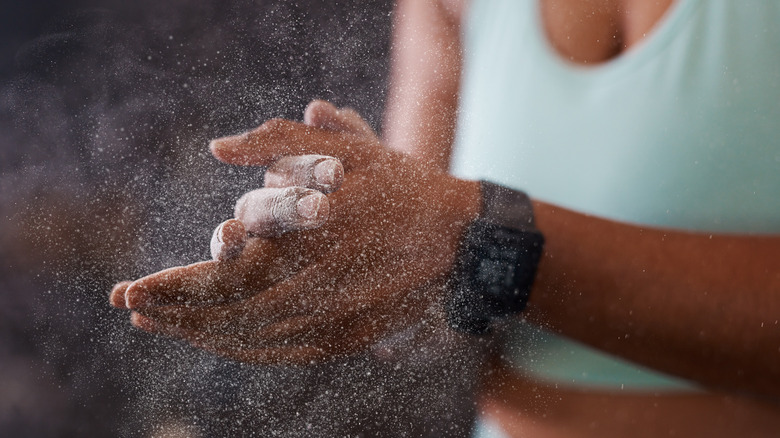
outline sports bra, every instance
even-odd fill
[[[647,37],[612,61],[592,66],[575,65],[563,59],[548,42],[540,18],[539,0],[473,0],[464,30],[464,62],[457,133],[451,172],[463,178],[488,180],[526,191],[531,197],[582,212],[628,223],[710,232],[780,233],[780,2],[773,0],[677,0]],[[575,342],[518,322],[508,330],[505,354],[518,369],[538,379],[564,384],[642,390],[693,389],[693,384],[628,363]]]

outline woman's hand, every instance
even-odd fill
[[[212,141],[212,152],[219,159],[230,164],[268,166],[294,157],[314,154],[338,158],[345,168],[343,187],[328,196],[328,219],[324,226],[274,237],[250,238],[239,257],[166,270],[134,282],[117,285],[114,295],[124,297],[126,307],[133,309],[132,321],[138,328],[186,339],[193,344],[231,358],[251,362],[306,362],[362,350],[391,332],[436,313],[438,319],[437,305],[464,226],[480,212],[479,184],[455,179],[443,172],[430,169],[412,157],[385,148],[364,121],[352,110],[339,110],[326,102],[316,101],[308,106],[303,124],[284,120],[272,120],[246,134]],[[274,217],[254,199],[263,198],[269,193],[250,192],[237,203],[237,217],[252,233],[252,225]],[[205,297],[229,297],[236,300],[226,304],[202,306]]]

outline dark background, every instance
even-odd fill
[[[294,403],[257,424],[257,416],[246,413],[263,400],[247,396],[316,385],[328,376],[328,385],[348,385],[360,367],[339,371],[341,383],[333,383],[333,369],[305,374],[269,368],[260,380],[257,370],[216,359],[175,342],[141,334],[129,327],[127,313],[109,308],[106,295],[116,281],[137,277],[168,266],[207,259],[211,229],[232,214],[232,203],[242,193],[261,184],[262,172],[221,165],[210,157],[205,146],[211,138],[247,130],[272,117],[300,118],[307,102],[316,97],[357,108],[379,131],[385,98],[392,4],[386,0],[306,1],[185,1],[181,0],[101,1],[3,1],[0,16],[0,365],[0,436],[149,436],[197,425],[205,436],[249,435],[251,429],[259,436],[284,429],[271,423],[298,418]],[[319,430],[322,436],[343,435],[343,429]],[[302,430],[299,420],[291,430]]]

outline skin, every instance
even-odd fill
[[[242,222],[236,219],[229,219],[218,226],[214,231],[210,245],[211,255],[213,260],[223,261],[233,259],[240,256],[246,246],[247,234],[246,228]]]
[[[592,217],[537,201],[535,205],[536,223],[548,240],[527,318],[589,344],[662,370],[713,385],[780,395],[780,375],[780,326],[774,323],[780,316],[780,299],[778,277],[780,241],[777,237],[726,236],[643,228]],[[541,3],[549,36],[564,57],[569,55],[582,63],[606,62],[618,55],[602,47],[604,27],[620,35],[624,27],[638,26],[646,31],[655,23],[630,17],[641,2],[577,2],[551,1]],[[400,1],[396,36],[398,49],[424,53],[442,46],[451,48],[458,41],[432,41],[456,34],[454,30],[430,30],[430,46],[409,44],[405,40],[418,40],[415,33],[424,31],[431,15],[447,16],[457,9],[448,3]],[[392,131],[412,131],[417,134],[391,134],[390,139],[424,136],[432,108],[405,103],[403,94],[393,94],[387,122]],[[450,144],[443,145],[431,137],[412,145],[403,141],[399,147],[414,155],[448,157]],[[417,74],[410,55],[397,54],[394,83],[400,86]],[[563,46],[567,34],[580,35],[580,46]],[[659,19],[670,2],[658,2],[663,8],[650,12],[650,18]],[[599,20],[572,20],[589,10]],[[444,25],[457,26],[457,16],[439,20]],[[450,111],[456,111],[457,94],[450,95]],[[420,69],[435,69],[435,65],[421,64]],[[440,89],[458,89],[451,84],[443,84]],[[635,29],[623,32],[632,35],[643,33]],[[414,114],[399,115],[407,107]],[[631,45],[622,45],[619,51],[630,50]],[[456,81],[458,76],[441,80]],[[428,86],[438,87],[434,80]]]
[[[270,165],[282,157],[317,153],[338,158],[346,171],[342,188],[328,196],[331,218],[319,229],[287,234],[277,238],[252,238],[238,258],[224,261],[212,261],[166,270],[114,288],[110,302],[133,310],[131,321],[140,328],[175,336],[222,355],[247,362],[306,363],[366,349],[385,336],[433,314],[440,318],[434,307],[441,297],[443,284],[452,264],[458,241],[466,224],[479,214],[479,187],[473,182],[459,180],[442,171],[431,172],[424,163],[384,146],[358,115],[317,100],[307,108],[304,124],[275,119],[244,135],[215,140],[210,147],[217,158],[231,164]],[[334,128],[333,118],[341,122]]]
[[[356,115],[317,101],[308,107],[303,124],[274,119],[247,134],[215,141],[211,150],[219,160],[239,165],[269,165],[282,157],[316,153],[340,159],[345,171],[343,187],[328,196],[331,217],[323,227],[273,238],[252,238],[239,258],[226,262],[208,262],[170,270],[115,287],[111,301],[133,310],[131,318],[136,327],[185,340],[221,355],[253,363],[305,363],[363,350],[390,332],[422,318],[441,318],[434,310],[444,297],[443,285],[465,224],[477,216],[480,208],[479,185],[446,174],[454,126],[460,63],[458,3],[399,1],[396,26],[393,80],[386,148]],[[520,379],[510,373],[493,372],[482,403],[486,411],[513,432],[531,423],[537,436],[586,435],[582,424],[627,425],[635,434],[652,433],[639,419],[653,425],[664,421],[659,406],[686,413],[683,424],[697,435],[714,415],[741,431],[780,430],[776,403],[780,387],[780,237],[772,236],[713,235],[640,227],[592,217],[535,200],[536,223],[546,237],[545,252],[525,318],[560,333],[625,358],[717,388],[676,402],[662,395],[643,395],[629,403],[622,396],[592,390],[575,393]],[[571,61],[591,64],[609,61],[638,42],[669,6],[669,2],[612,1],[568,2],[544,1],[543,16],[551,44]],[[564,415],[552,426],[543,420],[549,414],[572,411],[595,405],[579,423]],[[547,408],[528,408],[527,392],[550,391]],[[622,436],[618,426],[588,429],[600,436]],[[605,27],[618,43],[602,44]],[[564,44],[573,35],[580,35],[581,47]],[[710,428],[713,435],[728,436],[728,427]],[[229,304],[211,305],[211,297],[230,298]],[[246,295],[232,296],[237,278]],[[620,408],[626,410],[623,424],[612,415]],[[598,20],[579,20],[584,9]]]
[[[778,260],[780,242],[776,236],[709,235],[638,227],[588,216],[536,201],[536,221],[546,238],[545,252],[526,316],[532,321],[606,351],[708,385],[709,391],[684,396],[646,393],[630,394],[579,388],[567,389],[522,377],[498,362],[487,372],[482,402],[482,411],[500,424],[510,436],[653,436],[675,432],[681,435],[706,436],[771,436],[780,430],[778,410],[780,355]],[[419,77],[417,94],[440,96],[435,107],[421,104],[409,93],[391,90],[386,122],[389,145],[447,168],[451,143],[438,141],[442,134],[432,135],[428,127],[432,119],[449,119],[442,112],[456,113],[459,74],[436,75],[436,71],[457,71],[460,62],[458,28],[465,7],[464,2],[444,0],[427,2],[399,1],[396,21],[393,88],[402,88]],[[641,41],[669,8],[672,1],[583,1],[545,0],[540,4],[548,40],[563,58],[579,64],[590,65],[608,62]],[[442,58],[435,62],[414,62],[430,51],[438,51]],[[452,138],[455,125],[451,125],[445,138]]]

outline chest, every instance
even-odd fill
[[[609,62],[586,68],[561,61],[560,53],[553,52],[542,26],[539,0],[480,0],[473,3],[465,39],[465,67],[453,168],[458,175],[472,179],[487,179],[529,192],[535,197],[576,210],[628,222],[703,230],[776,232],[780,227],[780,153],[777,140],[780,136],[780,58],[776,49],[780,44],[780,1],[768,0],[747,3],[703,0],[679,0],[637,46]]]
[[[563,58],[575,63],[586,64],[594,64],[607,61],[617,56],[637,43],[650,33],[675,0],[538,0],[547,39],[559,54]]]

